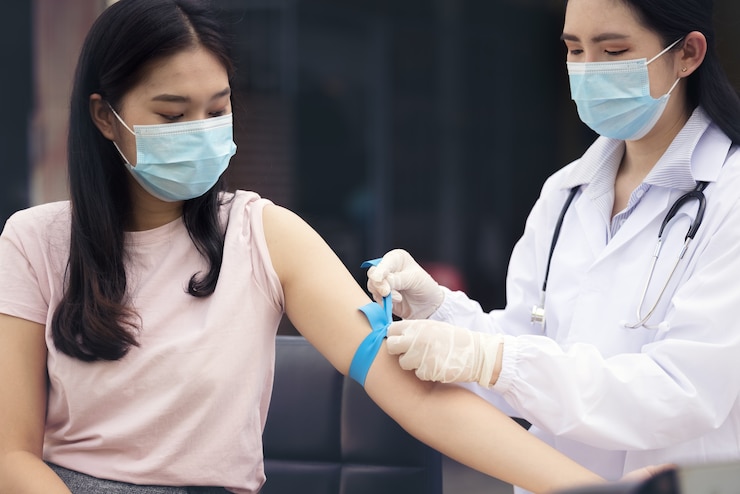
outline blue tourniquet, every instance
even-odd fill
[[[358,348],[350,365],[349,376],[364,387],[366,377],[370,367],[374,360],[387,333],[387,329],[392,320],[392,303],[390,294],[383,299],[383,307],[374,301],[359,308],[366,316],[371,326],[372,331],[363,341]],[[364,262],[360,267],[368,267],[377,265],[381,259],[376,259]]]

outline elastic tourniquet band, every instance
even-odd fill
[[[364,387],[366,377],[370,367],[374,360],[387,333],[387,329],[392,320],[392,303],[390,294],[384,298],[382,307],[375,301],[358,308],[364,313],[371,325],[372,331],[363,341],[358,348],[350,365],[349,376]],[[368,267],[377,265],[381,259],[379,258],[362,263],[361,267]]]

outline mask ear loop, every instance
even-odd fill
[[[111,104],[106,101],[106,103],[111,111],[117,119],[132,135],[136,135],[134,131],[130,129],[128,125],[125,122],[113,108]],[[130,167],[134,166],[126,157],[116,142],[113,140],[111,141],[123,159],[126,164]]]
[[[647,60],[646,65],[648,65],[654,61],[667,52],[684,39],[683,36],[678,39],[669,45],[659,53],[648,61]],[[666,94],[666,96],[671,94],[672,92],[681,80],[681,77],[678,77],[674,82]],[[685,67],[684,70],[685,72]]]
[[[645,63],[648,65],[660,57],[675,46],[677,44],[684,39],[684,36],[682,36],[662,50],[662,51]]]
[[[134,131],[130,128],[129,127],[116,111],[115,111],[110,103],[106,101],[106,103],[111,111],[118,120],[131,134],[135,136],[136,135]]]
[[[666,95],[670,95],[675,88],[681,80],[680,76],[679,78],[677,78],[669,90],[666,94]]]

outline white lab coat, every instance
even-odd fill
[[[608,212],[590,190],[583,163],[575,162],[549,178],[526,223],[525,232],[512,253],[507,280],[507,308],[487,313],[461,293],[447,290],[444,303],[432,317],[475,330],[504,333],[503,371],[492,392],[505,400],[517,415],[533,423],[533,433],[593,471],[612,480],[639,467],[670,462],[685,463],[740,459],[740,159],[740,153],[725,134],[709,122],[700,108],[689,121],[697,130],[683,134],[687,166],[684,189],[651,186],[613,238],[608,238],[612,201],[608,201]],[[677,197],[694,186],[694,180],[709,181],[705,218],[649,323],[663,323],[660,329],[626,329],[622,323],[636,321],[636,309],[649,269],[661,222]],[[646,300],[644,312],[653,304],[675,261],[697,207],[694,200],[682,208],[664,235],[664,244]],[[566,215],[552,261],[547,289],[545,329],[530,323],[531,308],[538,302],[554,228],[571,186],[583,184]],[[623,144],[599,137],[582,161],[609,147]]]

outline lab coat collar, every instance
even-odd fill
[[[645,179],[647,184],[686,191],[694,188],[697,181],[716,181],[731,143],[729,138],[714,125],[701,107],[697,107],[685,125]],[[559,186],[564,189],[586,185],[583,192],[593,199],[611,193],[619,164],[624,151],[625,141],[599,137],[573,166]]]
[[[570,189],[577,186],[606,183],[611,182],[611,187],[624,151],[624,141],[600,136],[585,152],[581,158],[575,162],[569,174],[565,176],[560,186],[564,189]],[[600,195],[605,191],[596,191],[592,189],[588,194],[593,197]]]
[[[715,126],[701,109],[697,109],[643,183],[671,191],[663,194],[646,194],[640,201],[641,214],[631,216],[631,220],[625,223],[611,240],[604,233],[609,224],[609,218],[602,215],[603,211],[611,211],[611,203],[601,204],[608,199],[613,200],[614,177],[622,157],[624,142],[611,139],[599,138],[584,155],[580,162],[575,163],[570,173],[560,185],[565,189],[584,184],[581,191],[591,201],[575,201],[574,208],[586,231],[591,233],[587,239],[597,259],[604,259],[619,249],[658,216],[662,215],[666,210],[683,192],[693,189],[698,181],[716,182],[731,146],[731,139]],[[604,207],[592,207],[600,204]]]

